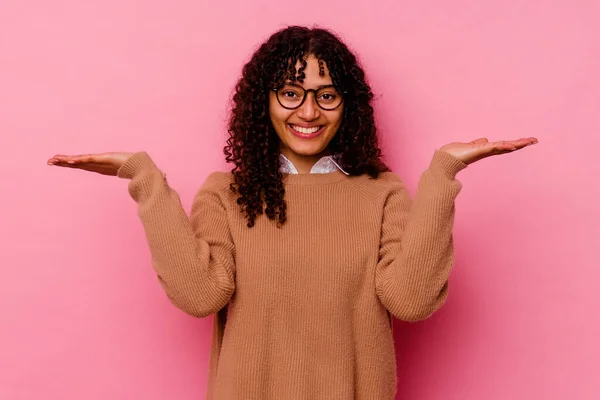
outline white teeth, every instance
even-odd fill
[[[321,127],[319,126],[308,128],[301,127],[294,125],[292,125],[292,128],[296,131],[305,134],[311,134],[317,132]]]

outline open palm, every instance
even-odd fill
[[[508,141],[503,141],[489,142],[487,138],[480,138],[468,143],[455,142],[447,144],[439,149],[461,160],[467,165],[487,157],[513,152],[530,145],[538,143],[537,138],[531,137],[529,138],[524,138]]]
[[[47,161],[48,165],[58,166],[79,169],[94,172],[105,175],[116,176],[119,169],[133,153],[117,152],[111,152],[109,153],[77,155],[64,155],[58,154],[52,157]]]

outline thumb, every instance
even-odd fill
[[[488,142],[488,139],[486,138],[479,138],[477,139],[472,141],[471,144],[484,144]]]

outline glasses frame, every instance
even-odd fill
[[[335,88],[335,84],[322,86],[316,89],[306,89],[299,85],[291,84],[294,86],[303,90],[304,94],[302,100],[298,106],[292,107],[284,106],[278,96],[278,91],[283,88],[283,86],[276,88],[271,89],[275,92],[278,103],[284,108],[288,110],[295,110],[299,108],[303,105],[307,98],[309,93],[313,91],[315,102],[320,109],[327,111],[332,111],[338,108],[342,105],[344,101],[344,97],[345,93],[340,92],[341,100],[339,104],[332,108],[326,108],[322,106],[318,101],[316,96],[318,91],[328,88]]]

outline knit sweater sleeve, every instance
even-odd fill
[[[389,312],[397,318],[406,321],[417,321],[427,318],[443,305],[448,293],[448,280],[454,260],[454,253],[452,232],[455,210],[455,199],[463,186],[455,178],[456,174],[468,165],[444,152],[436,151],[427,170],[421,176],[416,195],[413,202],[401,181],[396,177],[387,197],[383,213],[380,252],[376,272],[376,288],[378,297]]]
[[[151,255],[153,267],[162,286],[173,304],[190,315],[201,317],[217,312],[227,304],[234,290],[234,249],[221,196],[225,186],[224,173],[214,173],[210,175],[194,199],[190,218],[183,209],[178,194],[168,185],[166,177],[156,166],[146,152],[139,152],[131,156],[118,172],[118,176],[130,180],[128,187],[130,196],[138,203],[138,213],[144,228]]]

